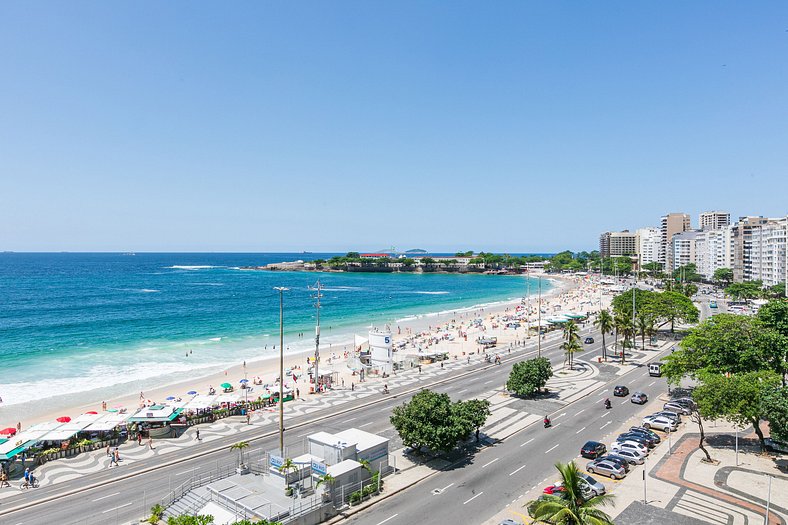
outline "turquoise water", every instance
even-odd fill
[[[315,312],[309,287],[319,278],[325,287],[321,311],[322,343],[340,346],[352,342],[353,333],[363,334],[370,325],[395,324],[408,316],[439,312],[525,296],[527,278],[516,276],[275,272],[245,271],[239,267],[289,260],[325,257],[333,254],[138,254],[134,256],[115,254],[28,254],[0,253],[0,398],[0,420],[6,407],[67,395],[99,393],[107,397],[210,373],[274,354],[273,345],[278,342],[279,297],[273,286],[290,287],[284,296],[286,345],[291,352],[313,347]]]

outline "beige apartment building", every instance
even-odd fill
[[[684,232],[691,229],[691,224],[690,215],[683,213],[669,213],[661,218],[661,241],[659,257],[659,261],[668,272],[674,267],[673,260],[672,238],[675,234]]]
[[[730,225],[730,213],[722,211],[713,211],[709,212],[704,212],[699,215],[699,228],[704,231],[713,230],[721,230]]]
[[[636,233],[624,230],[620,232],[605,232],[600,237],[600,256],[604,258],[634,255],[638,253],[638,245]]]

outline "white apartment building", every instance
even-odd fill
[[[721,211],[702,212],[699,217],[699,228],[702,230],[720,230],[730,225],[730,212]]]
[[[671,272],[680,267],[691,263],[697,265],[696,251],[696,245],[698,238],[703,233],[696,231],[687,231],[674,234],[672,238],[670,259],[672,262]]]
[[[661,242],[661,230],[654,227],[647,227],[636,230],[637,248],[639,268],[646,264],[654,262],[659,262],[659,253]]]
[[[744,280],[761,280],[765,287],[785,283],[786,279],[786,249],[788,234],[788,217],[769,219],[752,229],[748,248],[749,264],[745,272]]]
[[[632,255],[637,253],[638,246],[636,234],[627,230],[617,232],[605,232],[600,237],[600,255],[602,258]]]
[[[703,231],[697,238],[695,247],[696,255],[696,264],[698,268],[698,273],[704,276],[704,278],[711,280],[716,270],[720,268],[733,268],[733,238],[731,226],[720,229]]]

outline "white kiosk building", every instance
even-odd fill
[[[381,373],[391,374],[393,371],[393,362],[392,335],[390,331],[376,331],[369,331],[370,363],[372,367],[377,369]]]

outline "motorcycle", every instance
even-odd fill
[[[611,407],[611,403],[609,399],[606,399],[604,403],[606,409],[610,409]]]
[[[543,421],[544,425],[544,428],[548,428],[551,427],[551,422],[549,418],[545,418]]]

